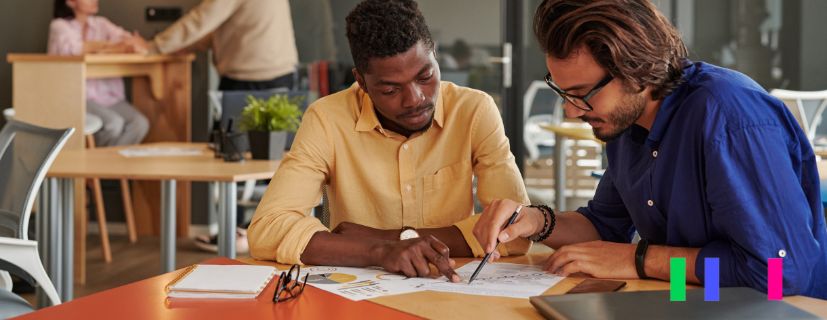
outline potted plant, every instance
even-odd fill
[[[241,112],[240,129],[248,133],[250,148],[253,159],[281,159],[284,151],[288,132],[294,132],[298,129],[302,112],[298,107],[304,97],[290,98],[286,95],[274,95],[262,100],[251,95],[247,97],[248,104]]]

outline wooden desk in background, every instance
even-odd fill
[[[155,203],[162,199],[157,209],[160,213],[152,218],[159,220],[161,228],[161,249],[162,273],[174,270],[175,252],[175,225],[190,222],[176,214],[176,197],[175,186],[177,181],[219,183],[219,255],[235,258],[236,202],[236,181],[270,179],[280,164],[279,160],[246,160],[242,162],[226,162],[215,157],[204,143],[155,143],[132,146],[74,150],[65,150],[60,153],[47,174],[47,185],[56,185],[55,192],[48,192],[46,196],[51,198],[66,197],[73,190],[61,187],[68,185],[66,180],[85,178],[114,179],[126,178],[132,180],[161,181],[161,193],[152,194]],[[63,299],[71,298],[72,290],[71,274],[66,274],[72,265],[72,256],[67,253],[59,254],[68,244],[70,249],[73,245],[64,243],[62,249],[53,248],[40,254],[54,258],[43,259],[51,276],[61,274],[53,279]],[[131,148],[148,148],[152,147],[168,147],[185,149],[198,148],[202,151],[200,155],[180,156],[125,157],[119,154],[120,150]],[[85,242],[80,240],[74,248],[75,255],[76,277],[85,277]],[[79,234],[85,235],[86,220],[84,215],[75,223]],[[67,216],[63,211],[69,209],[59,206],[49,210],[51,217]],[[70,232],[75,229],[65,225],[59,228]],[[49,219],[59,224],[59,219]],[[61,201],[48,201],[53,204]]]
[[[279,305],[272,304],[275,278],[257,299],[244,301],[211,300],[206,302],[186,301],[173,302],[165,299],[164,287],[182,271],[173,272],[88,296],[81,299],[24,316],[19,319],[88,318],[117,317],[121,320],[157,318],[172,319],[233,319],[237,318],[274,319],[404,319],[416,317],[435,319],[542,319],[541,315],[532,307],[528,299],[483,296],[427,291],[376,298],[364,301],[354,302],[309,286],[305,287],[305,292],[294,301]],[[784,297],[786,302],[823,318],[827,318],[827,301],[800,296]],[[532,264],[541,264],[551,251],[546,246],[537,246],[526,256],[501,258],[501,262]],[[653,280],[623,280],[628,283],[622,291],[669,290],[669,282]],[[543,294],[562,294],[581,282],[584,278],[566,278]],[[245,263],[276,266],[284,271],[288,266],[246,258],[239,260]],[[204,262],[208,264],[236,264],[240,262],[222,258],[217,258]],[[458,267],[472,260],[468,258],[456,258]]]
[[[13,106],[17,119],[46,127],[59,128],[74,127],[77,133],[66,143],[65,150],[83,149],[83,127],[86,111],[86,79],[117,77],[132,77],[132,103],[149,119],[150,128],[144,142],[191,141],[191,64],[195,55],[152,55],[122,54],[100,54],[77,56],[57,56],[42,54],[9,54],[7,58],[13,69]],[[137,233],[144,235],[159,233],[159,229],[149,221],[149,217],[158,215],[158,200],[151,195],[158,193],[159,187],[158,182],[137,184],[131,189],[135,213],[146,212],[150,214],[136,214]],[[178,185],[179,195],[178,209],[188,223],[190,214],[189,183]],[[77,215],[84,214],[84,191],[79,181],[75,193]],[[189,223],[179,224],[178,234],[187,235]]]
[[[6,59],[12,66],[12,80],[13,84],[12,105],[18,120],[52,128],[74,127],[76,132],[64,146],[64,150],[79,150],[84,148],[83,136],[86,111],[86,79],[118,77],[132,77],[132,102],[148,119],[151,126],[144,142],[178,141],[185,142],[191,141],[191,64],[195,55],[148,55],[126,54],[100,54],[77,56],[58,56],[42,54],[9,54]],[[159,216],[159,202],[157,196],[160,185],[156,182],[138,182],[131,189],[138,234],[159,234],[158,223],[152,223],[151,217]],[[177,233],[184,235],[188,234],[190,211],[189,183],[178,184],[178,199],[177,208],[183,218]],[[75,226],[82,227],[86,216],[84,183],[79,180],[75,182],[74,198]],[[85,232],[75,232],[75,243],[85,244]],[[80,274],[81,283],[86,279]]]

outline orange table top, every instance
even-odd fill
[[[193,300],[167,299],[164,289],[182,270],[172,272],[87,296],[56,306],[46,308],[23,316],[17,319],[116,319],[120,320],[135,319],[329,319],[333,318],[340,319],[421,319],[413,315],[386,307],[370,301],[352,301],[310,286],[306,286],[303,293],[297,298],[288,302],[276,304],[272,303],[276,278],[267,286],[259,297],[253,300]],[[216,258],[203,262],[207,264],[243,264],[238,261],[225,258]]]

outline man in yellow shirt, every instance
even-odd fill
[[[477,216],[473,216],[473,176],[477,179],[477,197],[485,206],[498,197],[528,203],[524,185],[505,136],[502,121],[493,99],[483,92],[440,81],[440,73],[431,36],[416,3],[411,0],[365,0],[347,16],[347,34],[356,67],[353,72],[357,82],[351,88],[318,100],[309,107],[290,151],[275,174],[256,212],[248,231],[251,256],[286,263],[352,266],[378,266],[410,276],[430,276],[430,263],[451,280],[459,281],[449,256],[483,256],[484,252],[472,232]],[[327,185],[331,226],[338,226],[332,232],[308,213],[320,200],[323,185]],[[524,253],[531,244],[525,239],[502,247],[500,255]]]

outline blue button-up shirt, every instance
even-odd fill
[[[781,101],[771,96],[755,82],[741,73],[704,63],[688,63],[684,70],[684,82],[663,100],[650,132],[635,124],[606,146],[609,167],[598,185],[594,199],[578,211],[590,220],[605,241],[630,242],[634,230],[654,244],[701,248],[697,258],[695,274],[702,282],[704,278],[704,257],[719,257],[721,286],[749,286],[765,292],[767,285],[767,258],[783,258],[784,295],[800,294],[827,299],[827,230],[820,196],[819,177],[813,150],[797,122]]]

